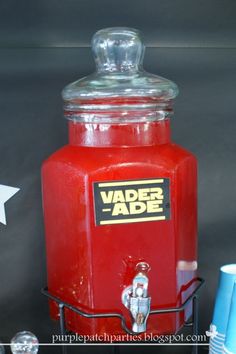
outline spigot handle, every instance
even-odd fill
[[[148,295],[148,286],[149,280],[146,274],[150,268],[148,264],[144,262],[141,262],[137,264],[136,268],[138,272],[134,278],[132,285],[128,287],[123,291],[122,296],[122,302],[130,311],[133,321],[132,330],[136,333],[146,332],[146,324],[147,320],[150,310],[150,305],[151,299]]]

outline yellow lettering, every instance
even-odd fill
[[[142,188],[144,189],[140,189],[138,190],[139,200],[141,201],[145,201],[150,200],[150,196],[147,194],[150,192],[150,188]]]
[[[108,191],[108,193],[104,192],[106,191],[101,191],[100,193],[102,200],[104,204],[108,204],[112,203],[113,193],[115,192],[111,191]]]
[[[114,203],[121,202],[125,202],[125,199],[124,194],[122,190],[119,190],[114,192],[114,196],[112,202]]]
[[[138,195],[137,191],[136,191],[133,189],[129,189],[125,191],[125,198],[126,202],[132,202],[138,199]]]
[[[115,203],[112,213],[113,216],[120,215],[120,214],[123,215],[129,215],[129,212],[125,203],[117,203],[116,205]]]
[[[160,200],[150,200],[152,201],[147,201],[147,213],[163,212],[163,208],[161,208],[159,204],[161,204],[164,202]]]
[[[162,199],[164,198],[163,193],[163,189],[161,188],[155,187],[157,188],[150,188],[150,193],[151,191],[150,198],[152,200],[158,199]]]
[[[140,214],[146,211],[146,204],[143,202],[131,202],[130,205],[130,214]]]

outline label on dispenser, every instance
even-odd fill
[[[128,223],[158,221],[170,219],[170,201],[169,178],[156,178],[154,179],[128,180],[126,181],[117,181],[97,182],[93,184],[95,216],[96,225],[119,224]]]

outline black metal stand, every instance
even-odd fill
[[[60,323],[60,332],[62,336],[66,334],[65,312],[65,308],[70,310],[85,318],[119,318],[121,322],[121,326],[123,330],[127,333],[131,335],[138,334],[133,332],[127,327],[124,316],[118,313],[104,313],[92,314],[84,312],[52,295],[47,288],[41,290],[42,294],[49,298],[57,303],[59,307]],[[187,322],[183,325],[187,327],[192,327],[192,333],[197,339],[198,331],[198,292],[204,283],[204,279],[198,277],[195,281],[199,283],[198,284],[193,292],[184,302],[180,307],[170,308],[155,310],[151,310],[149,315],[155,315],[169,313],[175,313],[179,312],[184,311],[187,305],[192,301],[192,322]],[[193,347],[193,354],[198,354],[198,348],[197,341]],[[66,345],[62,345],[62,350],[63,354],[67,354],[67,349]],[[113,352],[116,354],[118,353],[117,347],[114,347],[115,351]]]

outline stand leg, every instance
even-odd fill
[[[192,333],[194,337],[195,335],[197,339],[198,331],[198,296],[194,296],[192,301],[193,311],[193,328]],[[192,354],[198,354],[198,345],[195,345],[193,347]],[[196,339],[196,344],[197,344],[197,340]]]
[[[60,322],[60,329],[61,335],[65,335],[66,334],[65,317],[65,309],[63,304],[61,302],[59,305]],[[63,354],[67,354],[67,349],[66,345],[62,345],[62,352]]]
[[[60,329],[61,335],[65,335],[66,334],[65,321],[65,315],[64,306],[61,302],[59,305],[60,324]]]

